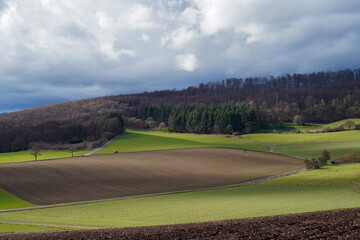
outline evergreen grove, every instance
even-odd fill
[[[247,104],[236,105],[234,104],[225,104],[223,105],[218,105],[178,106],[171,111],[168,121],[169,131],[174,132],[183,132],[209,134],[214,133],[231,134],[234,132],[251,132],[254,128],[256,117],[254,110]]]

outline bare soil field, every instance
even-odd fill
[[[46,239],[124,239],[220,239],[360,239],[360,209],[347,209],[345,210],[340,210],[308,213],[265,217],[211,222],[188,224],[161,226],[114,229],[105,229],[83,230],[31,233],[0,234],[0,239],[7,239],[11,240],[24,239],[35,239],[39,240]]]
[[[198,148],[194,149],[181,149],[102,155],[86,157],[78,157],[48,161],[39,161],[0,165],[0,187],[20,198],[33,204],[50,204],[102,199],[174,191],[194,189],[198,188],[220,186],[238,183],[253,179],[265,177],[303,168],[303,162],[299,159],[271,153],[257,152],[236,149],[214,148]]]

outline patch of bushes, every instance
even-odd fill
[[[352,163],[360,163],[360,150],[356,149],[353,150],[347,153],[342,156],[338,157],[334,162],[335,164]]]
[[[321,133],[334,132],[345,131],[344,127],[343,125],[339,125],[339,126],[333,128],[327,127],[321,130],[317,130],[316,133]]]
[[[308,158],[304,159],[304,161],[306,169],[310,170],[314,169],[318,169],[322,166],[327,165],[328,161],[331,159],[330,154],[330,152],[325,149],[323,151],[322,149],[321,155],[317,158]]]

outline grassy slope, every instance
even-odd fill
[[[68,228],[59,227],[47,226],[36,225],[20,224],[16,224],[0,223],[0,233],[4,233],[21,232],[33,232],[48,231],[52,231],[70,229]]]
[[[17,208],[34,206],[33,204],[29,203],[26,202],[16,197],[9,193],[4,190],[0,189],[0,209],[8,209]]]
[[[338,126],[342,124],[346,121],[348,120],[352,120],[355,124],[360,124],[360,119],[358,118],[354,118],[352,119],[347,119],[331,123],[325,124],[320,124],[314,123],[310,125],[307,123],[300,127],[294,126],[296,125],[292,122],[286,122],[281,124],[281,125],[278,123],[270,124],[268,128],[264,129],[259,129],[258,132],[273,132],[274,128],[276,131],[285,132],[291,132],[289,131],[298,129],[304,132],[307,131],[312,132],[316,132],[316,130],[320,130],[325,128],[328,127],[333,128]],[[354,129],[354,127],[351,128]]]
[[[115,151],[124,152],[143,151],[147,150],[168,149],[180,148],[203,147],[223,147],[247,149],[250,150],[267,151],[267,147],[246,141],[237,137],[227,138],[223,135],[202,135],[188,134],[172,133],[158,132],[142,131],[128,130],[127,134],[115,140],[103,149],[95,153],[97,154],[110,153]]]
[[[266,184],[280,184],[284,186],[247,186],[167,195],[105,202],[27,211],[0,213],[0,220],[28,221],[50,223],[82,225],[109,227],[121,227],[165,224],[215,220],[314,211],[356,207],[360,207],[360,194],[351,190],[351,186],[290,186],[301,184],[340,184],[357,182],[360,165],[348,165],[328,166],[323,169],[307,172],[270,181]],[[99,153],[110,153],[116,150],[121,152],[190,147],[233,147],[266,151],[267,147],[255,144],[251,141],[255,141],[265,144],[290,144],[294,145],[275,148],[281,152],[292,155],[305,152],[311,152],[317,156],[324,146],[336,149],[340,152],[347,148],[358,147],[360,142],[316,144],[297,146],[293,144],[305,143],[343,141],[359,141],[360,131],[349,131],[336,133],[314,134],[259,134],[251,135],[249,142],[247,136],[243,136],[243,139],[235,138],[228,139],[220,135],[198,135],[133,131],[129,131],[127,135],[115,141]],[[332,154],[336,155],[335,150]]]
[[[34,156],[31,155],[29,151],[19,151],[21,152],[7,153],[0,153],[0,163],[7,163],[16,162],[29,161],[34,160]],[[42,151],[40,156],[38,156],[39,161],[40,160],[45,159],[60,158],[67,157],[71,157],[71,153],[67,151]],[[90,151],[76,151],[78,152],[74,152],[74,156],[80,156]]]
[[[228,219],[263,216],[324,210],[360,207],[360,194],[355,192],[348,186],[242,186],[238,187],[183,193],[138,198],[69,206],[43,209],[0,213],[0,220],[50,223],[106,227],[123,227],[170,224]]]
[[[321,126],[321,128],[325,128],[328,127],[333,128],[338,126],[344,123],[348,120],[350,120],[354,122],[356,124],[360,124],[360,119],[356,118],[352,119],[347,119],[331,123],[327,124],[323,124],[319,126]],[[354,127],[351,128],[354,129]]]
[[[328,133],[308,134],[304,133],[300,134],[254,134],[242,135],[241,138],[245,140],[251,141],[256,143],[265,144],[288,145],[302,144],[317,143],[340,142],[339,141],[343,142],[348,141],[359,141],[360,146],[360,130],[352,130],[350,131],[334,132]]]
[[[315,144],[311,144],[299,146],[300,145],[286,146],[281,146],[274,149],[274,152],[303,158],[316,157],[320,155],[321,150],[326,149],[330,152],[331,156],[331,159],[335,159],[354,149],[360,149],[360,142],[344,142],[340,143],[333,143]]]
[[[314,185],[325,184],[329,185],[338,184],[345,184],[360,183],[360,163],[356,164],[329,165],[310,171],[304,171],[294,175],[288,176],[267,181],[259,184],[263,185],[265,184],[268,185]]]

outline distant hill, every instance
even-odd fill
[[[187,106],[203,104],[249,104],[255,112],[257,125],[264,129],[270,123],[292,121],[295,115],[303,115],[306,121],[326,123],[348,118],[360,118],[360,69],[352,70],[347,69],[334,72],[322,72],[306,74],[288,74],[275,77],[234,78],[215,82],[203,83],[180,90],[165,90],[132,94],[108,96],[47,105],[10,113],[0,114],[0,152],[21,150],[28,149],[34,141],[55,144],[65,144],[75,142],[88,141],[92,142],[111,137],[124,130],[122,125],[117,133],[112,133],[113,129],[108,128],[103,124],[109,125],[108,119],[118,119],[118,125],[124,119],[125,126],[140,127],[153,127],[164,121],[166,125],[172,111],[178,106]],[[143,111],[145,106],[154,106],[151,108],[147,107],[145,112]]]

